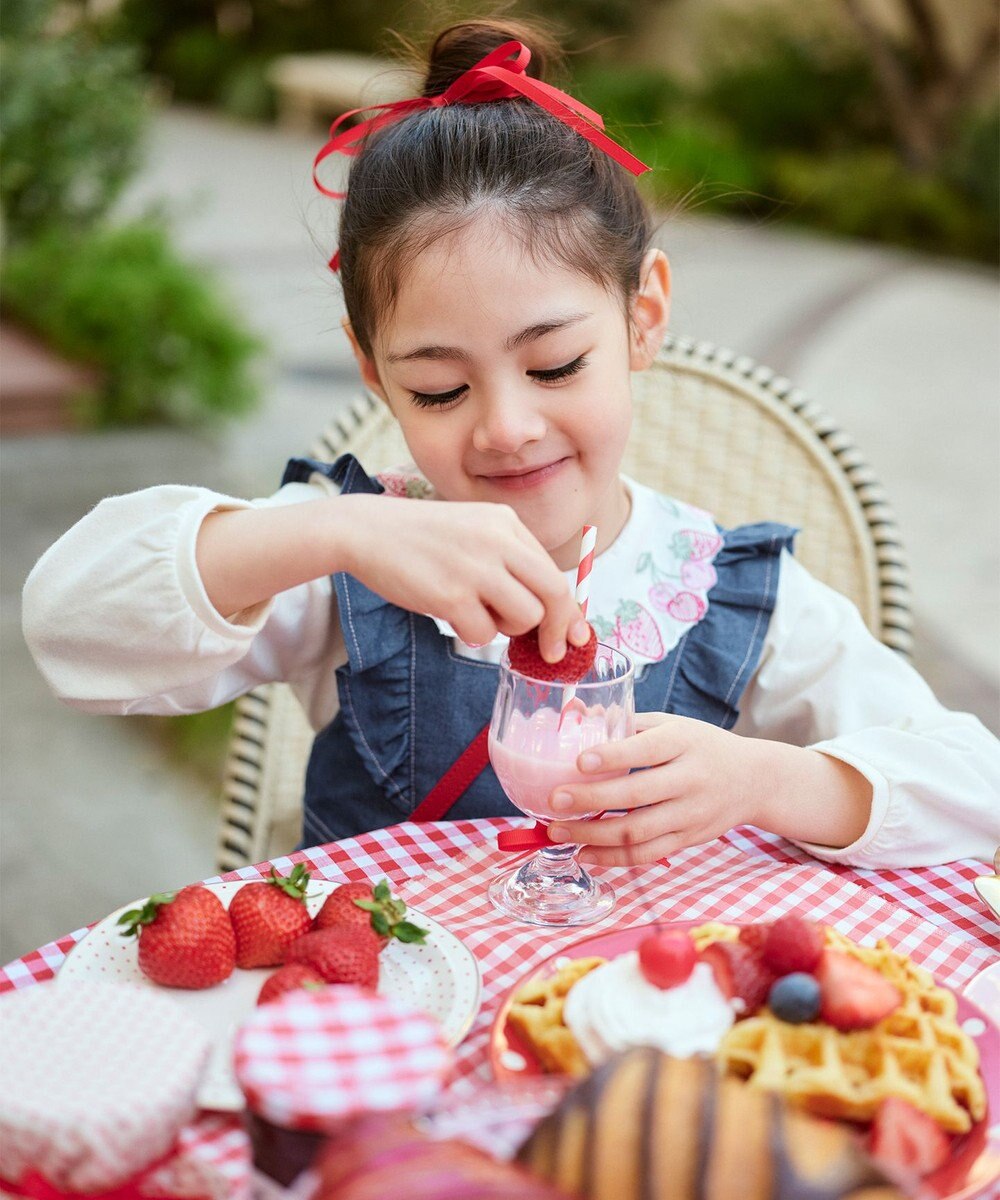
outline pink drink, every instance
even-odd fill
[[[528,716],[516,711],[511,713],[501,741],[491,727],[489,738],[489,756],[501,786],[514,805],[528,815],[540,820],[554,820],[567,814],[557,814],[549,806],[550,795],[560,785],[604,780],[621,776],[627,772],[581,773],[575,762],[584,750],[609,741],[609,713],[603,708],[585,709],[577,700],[563,716],[556,708],[542,707]],[[572,820],[591,814],[573,813]]]

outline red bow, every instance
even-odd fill
[[[317,178],[318,165],[331,154],[340,153],[352,158],[359,152],[364,140],[369,134],[414,112],[459,103],[481,103],[520,96],[531,99],[607,154],[637,177],[649,168],[603,132],[604,124],[601,116],[561,90],[524,74],[530,58],[530,50],[518,41],[509,41],[494,50],[465,72],[441,94],[367,106],[342,114],[331,126],[329,139],[314,159],[313,180],[318,190],[332,199],[343,199],[347,193],[328,190]],[[380,110],[379,114],[337,133],[343,122],[361,112]],[[331,269],[336,270],[339,264],[339,251],[329,260]]]

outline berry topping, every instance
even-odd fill
[[[825,945],[822,929],[813,923],[795,914],[790,914],[780,918],[772,924],[761,949],[765,961],[778,976],[796,972],[813,972],[819,962]]]
[[[550,682],[575,683],[584,677],[594,664],[597,646],[597,638],[592,626],[590,640],[582,647],[568,645],[566,653],[562,659],[555,663],[549,663],[542,658],[538,642],[538,627],[526,633],[510,639],[508,654],[512,669],[529,677]]]
[[[288,991],[304,989],[317,989],[327,986],[325,980],[314,968],[302,963],[291,963],[281,967],[264,981],[258,996],[257,1005],[262,1005],[273,1001]]]
[[[165,986],[193,989],[207,988],[223,981],[233,972],[236,962],[235,936],[227,913],[216,893],[195,884],[176,893],[152,895],[141,907],[125,913],[117,920],[124,936],[139,936],[137,959],[140,970],[155,983]]]
[[[748,1015],[761,1007],[774,980],[774,975],[764,963],[761,957],[749,947],[738,942],[715,942],[702,949],[699,956],[712,967],[718,987],[728,999],[733,1002],[740,1015]]]
[[[285,963],[303,963],[313,968],[328,983],[351,983],[374,990],[377,986],[379,973],[378,943],[370,930],[348,926],[334,926],[329,928],[310,932],[293,942],[286,952]]]
[[[796,972],[777,979],[768,993],[768,1006],[775,1017],[790,1024],[799,1024],[815,1020],[820,1011],[821,997],[820,985],[813,975],[803,972]]]
[[[951,1151],[951,1140],[933,1119],[906,1101],[890,1096],[882,1101],[874,1117],[868,1143],[869,1152],[876,1161],[892,1172],[923,1176],[933,1172],[947,1161]]]
[[[851,955],[839,951],[825,950],[815,974],[821,989],[821,1005],[820,1014],[823,1020],[842,1032],[872,1027],[898,1007],[903,1000],[900,991],[879,972]]]
[[[332,892],[318,912],[314,925],[317,930],[340,926],[360,927],[371,931],[375,935],[380,951],[393,938],[409,943],[423,944],[428,932],[405,919],[406,903],[391,893],[387,880],[383,879],[373,888],[369,883],[350,883],[341,885]]]
[[[763,946],[770,932],[771,923],[757,923],[741,927],[738,940],[760,954],[763,950]]]
[[[688,933],[681,931],[664,931],[645,938],[638,947],[639,964],[643,975],[653,985],[662,989],[669,989],[686,981],[692,972],[698,957],[695,945]]]

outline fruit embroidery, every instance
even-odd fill
[[[632,651],[650,661],[658,661],[664,657],[665,649],[661,634],[655,619],[647,609],[635,601],[623,600],[618,605],[615,611],[613,623],[599,617],[591,617],[591,623],[601,641]]]
[[[433,497],[433,487],[426,479],[414,472],[408,472],[402,468],[379,473],[376,478],[382,485],[387,495],[400,498],[424,499]]]

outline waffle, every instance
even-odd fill
[[[536,977],[521,987],[513,997],[508,1019],[510,1025],[531,1048],[536,1057],[547,1072],[581,1077],[589,1073],[590,1068],[576,1040],[563,1022],[563,1004],[568,991],[582,977],[607,961],[599,956],[570,960],[549,977]]]
[[[883,1098],[900,1097],[930,1115],[946,1132],[964,1133],[986,1113],[986,1096],[974,1043],[960,1028],[956,1019],[957,1003],[953,994],[935,985],[930,975],[881,940],[875,947],[860,947],[835,931],[826,929],[827,945],[864,961],[894,983],[903,995],[903,1004],[871,1029],[842,1033],[820,1022],[791,1025],[777,1019],[766,1009],[738,1023],[726,1034],[717,1053],[718,1062],[729,1072],[746,1078],[753,1086],[783,1094],[816,1114],[861,1122],[871,1120]]]

